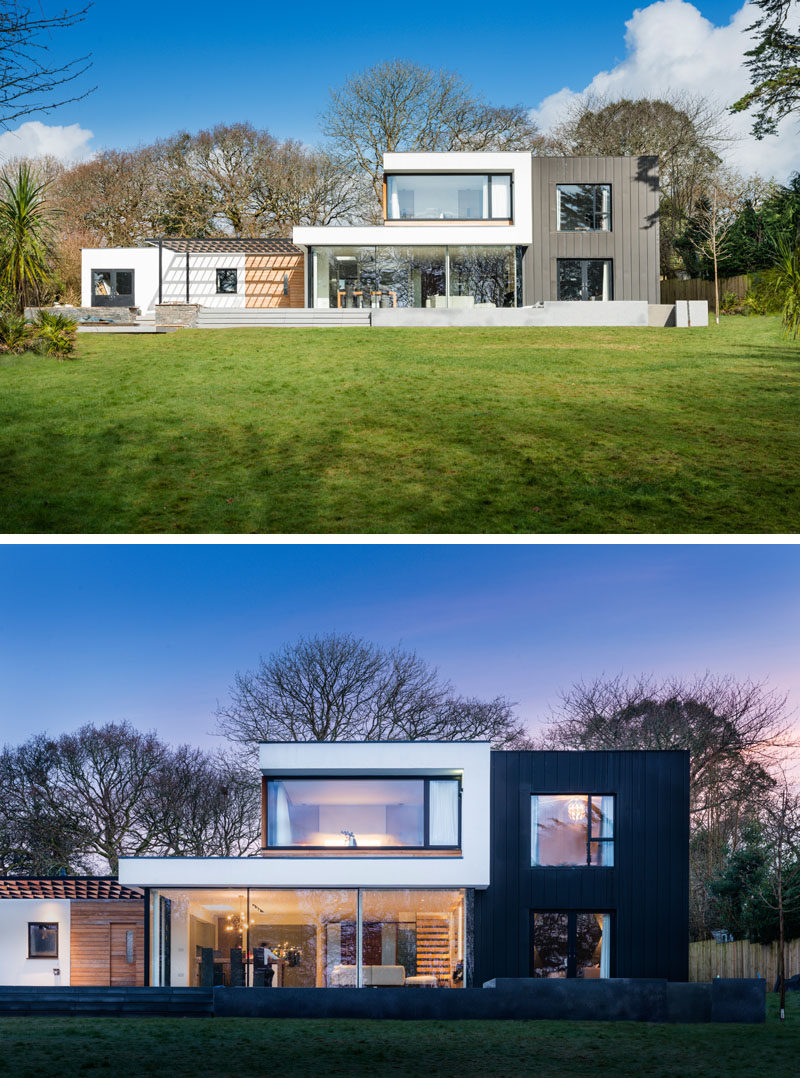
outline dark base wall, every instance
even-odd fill
[[[140,1015],[229,1017],[403,1020],[566,1020],[680,1022],[764,1022],[766,981],[760,980],[718,980],[703,984],[671,984],[663,980],[619,981],[498,981],[494,988],[451,989],[388,988],[368,989],[156,988],[101,989],[0,987],[0,1015],[62,1015],[129,1016]]]

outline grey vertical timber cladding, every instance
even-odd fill
[[[481,984],[495,977],[530,976],[530,912],[538,910],[570,910],[611,914],[611,977],[657,977],[679,982],[688,980],[689,886],[689,753],[678,751],[619,751],[597,752],[547,751],[492,752],[491,765],[491,871],[489,888],[475,891],[474,983]],[[615,854],[613,867],[531,867],[531,797],[535,793],[613,794],[615,798]]]
[[[557,259],[562,258],[604,258],[613,261],[613,298],[617,300],[643,300],[656,305],[660,300],[658,158],[649,156],[625,157],[537,157],[532,158],[532,244],[523,261],[525,304],[557,300]],[[612,226],[610,232],[558,232],[556,212],[556,186],[570,183],[607,183],[611,185]]]

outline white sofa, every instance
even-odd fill
[[[405,986],[405,967],[397,965],[365,965],[363,969],[363,985],[367,987],[374,987]],[[357,981],[357,967],[353,965],[337,965],[332,968],[330,980],[332,987],[356,987]]]

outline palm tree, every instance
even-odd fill
[[[783,238],[776,245],[776,263],[772,273],[773,281],[776,293],[783,299],[783,323],[785,334],[796,339],[800,333],[800,237],[793,242]]]
[[[28,164],[20,164],[13,180],[4,175],[0,180],[0,292],[6,293],[21,312],[27,304],[39,303],[43,289],[51,279],[49,264],[51,258],[54,210],[47,196],[49,183],[41,181]]]

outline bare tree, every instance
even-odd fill
[[[254,671],[236,674],[229,702],[216,711],[220,732],[231,742],[252,755],[260,741],[431,740],[490,739],[497,748],[506,745],[522,733],[511,704],[501,696],[485,701],[458,696],[450,684],[439,680],[438,673],[415,654],[395,649],[385,650],[352,635],[332,634],[299,639],[262,660]]]
[[[800,877],[800,797],[793,792],[785,779],[772,798],[766,802],[763,818],[764,823],[763,834],[771,865],[766,888],[762,892],[763,903],[777,914],[778,922],[780,1004],[780,1020],[785,1020],[786,969],[785,964],[785,914],[790,911],[787,907],[787,892]]]
[[[796,746],[785,696],[763,684],[707,674],[693,679],[600,678],[588,683],[577,683],[566,692],[537,743],[538,747],[586,749],[684,749],[690,752],[691,834],[690,862],[692,932],[698,939],[706,936],[708,927],[708,881],[719,872],[727,849],[736,849],[744,822],[758,813],[761,803],[774,787],[781,764]]]
[[[47,112],[86,97],[92,90],[63,97],[64,89],[83,76],[92,64],[88,54],[64,63],[55,62],[49,50],[53,32],[70,28],[83,21],[90,5],[54,16],[45,17],[40,5],[37,12],[16,0],[0,0],[0,125],[5,126],[25,116]]]
[[[697,205],[691,222],[692,228],[687,234],[698,254],[707,259],[713,267],[715,321],[718,326],[720,322],[719,283],[719,262],[727,252],[727,244],[731,230],[745,207],[748,195],[746,182],[737,174],[729,170],[720,170],[708,180],[706,192]]]
[[[396,59],[371,67],[349,77],[342,86],[331,90],[329,103],[321,118],[322,129],[342,167],[353,175],[369,176],[372,194],[371,210],[374,215],[382,200],[382,161],[384,153],[400,151],[507,150],[534,150],[543,141],[524,106],[495,107],[475,94],[458,73],[425,67],[409,60]]]
[[[237,761],[187,746],[169,747],[152,732],[143,734],[124,723],[81,727],[77,732],[52,739],[40,734],[16,748],[5,748],[0,756],[0,781],[4,793],[0,803],[0,872],[47,874],[57,871],[116,871],[119,856],[164,855],[242,855],[258,848],[260,817],[258,782]]]

